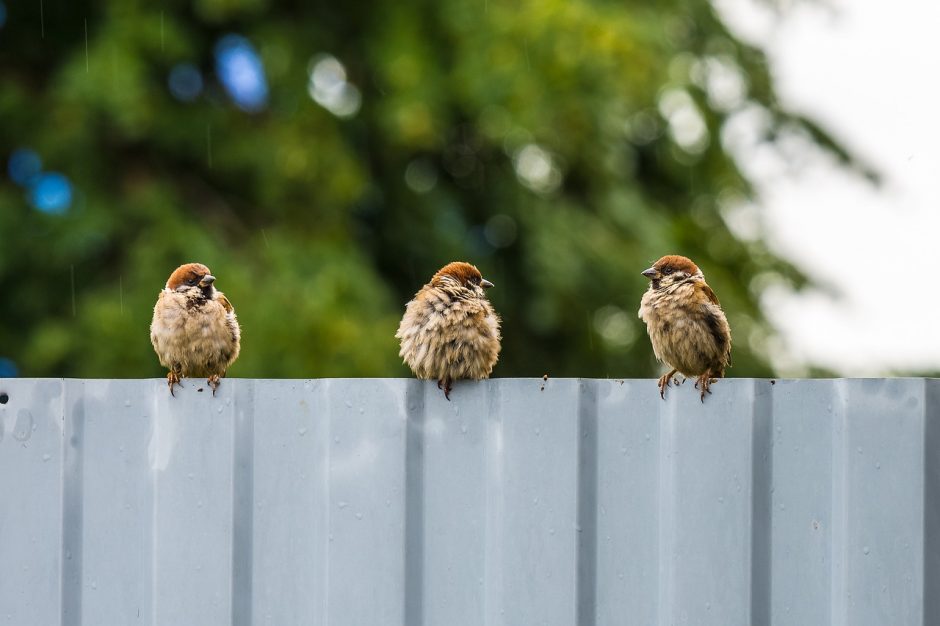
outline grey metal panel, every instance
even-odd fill
[[[63,579],[75,570],[64,558],[72,559],[73,555],[63,550],[63,522],[70,522],[63,515],[63,466],[66,461],[64,432],[65,424],[66,385],[61,381],[3,380],[0,390],[9,396],[7,404],[0,406],[2,425],[0,429],[0,569],[0,618],[12,624],[56,624],[67,608],[63,600]]]
[[[162,380],[14,380],[0,380],[9,401],[0,406],[0,619],[13,624],[319,624],[480,625],[750,624],[925,625],[940,621],[940,381],[917,379],[784,381],[724,379],[702,405],[689,384],[671,390],[664,403],[650,380],[509,379],[457,384],[449,403],[433,383],[410,380],[225,380],[215,398],[201,381],[189,381],[171,398]]]

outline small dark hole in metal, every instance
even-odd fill
[[[5,393],[0,393],[0,404],[5,404],[8,402],[9,398],[8,394],[4,392]]]

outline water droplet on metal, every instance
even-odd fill
[[[341,501],[338,503],[338,507],[341,509],[343,509],[347,507],[349,502]]]
[[[862,550],[865,555],[867,555],[870,553],[870,549],[868,546],[864,546]]]
[[[356,512],[355,517],[357,520],[361,520],[363,518],[363,514],[361,513],[357,513]]]
[[[51,455],[47,453],[42,454],[42,458],[43,462],[46,462],[50,460],[51,459]]]
[[[127,398],[124,402],[124,406],[127,407],[131,407],[131,401],[128,399]]]
[[[13,432],[13,437],[17,440],[22,442],[29,439],[34,429],[33,419],[30,411],[26,409],[20,409],[18,413]]]
[[[300,436],[304,436],[306,433],[308,429],[305,427],[301,427],[297,431]]]
[[[352,408],[352,402],[348,400],[347,400],[343,402],[347,408]]]

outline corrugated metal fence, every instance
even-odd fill
[[[402,625],[406,626],[653,625],[940,625],[940,381],[923,379],[790,381],[730,380],[720,381],[702,405],[688,383],[660,399],[653,380],[508,379],[457,384],[448,403],[434,384],[410,380],[224,380],[216,398],[198,381],[187,381],[174,399],[160,380],[14,380],[0,381],[0,623],[32,625]]]

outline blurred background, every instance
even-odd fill
[[[684,253],[699,264],[728,314],[735,340],[731,376],[866,374],[927,374],[940,371],[940,332],[916,324],[940,311],[940,291],[928,283],[938,260],[934,241],[940,225],[931,188],[938,172],[936,102],[926,77],[938,59],[933,34],[940,10],[915,0],[853,2],[517,0],[308,3],[235,0],[148,3],[127,0],[0,2],[0,152],[5,166],[0,191],[0,376],[148,377],[164,375],[149,343],[149,324],[156,295],[175,266],[192,260],[207,264],[236,308],[243,330],[242,353],[230,377],[407,376],[394,335],[405,303],[440,266],[452,260],[473,261],[496,286],[488,293],[503,319],[504,345],[494,376],[640,377],[660,372],[636,311],[647,282],[639,273],[664,253]]]

